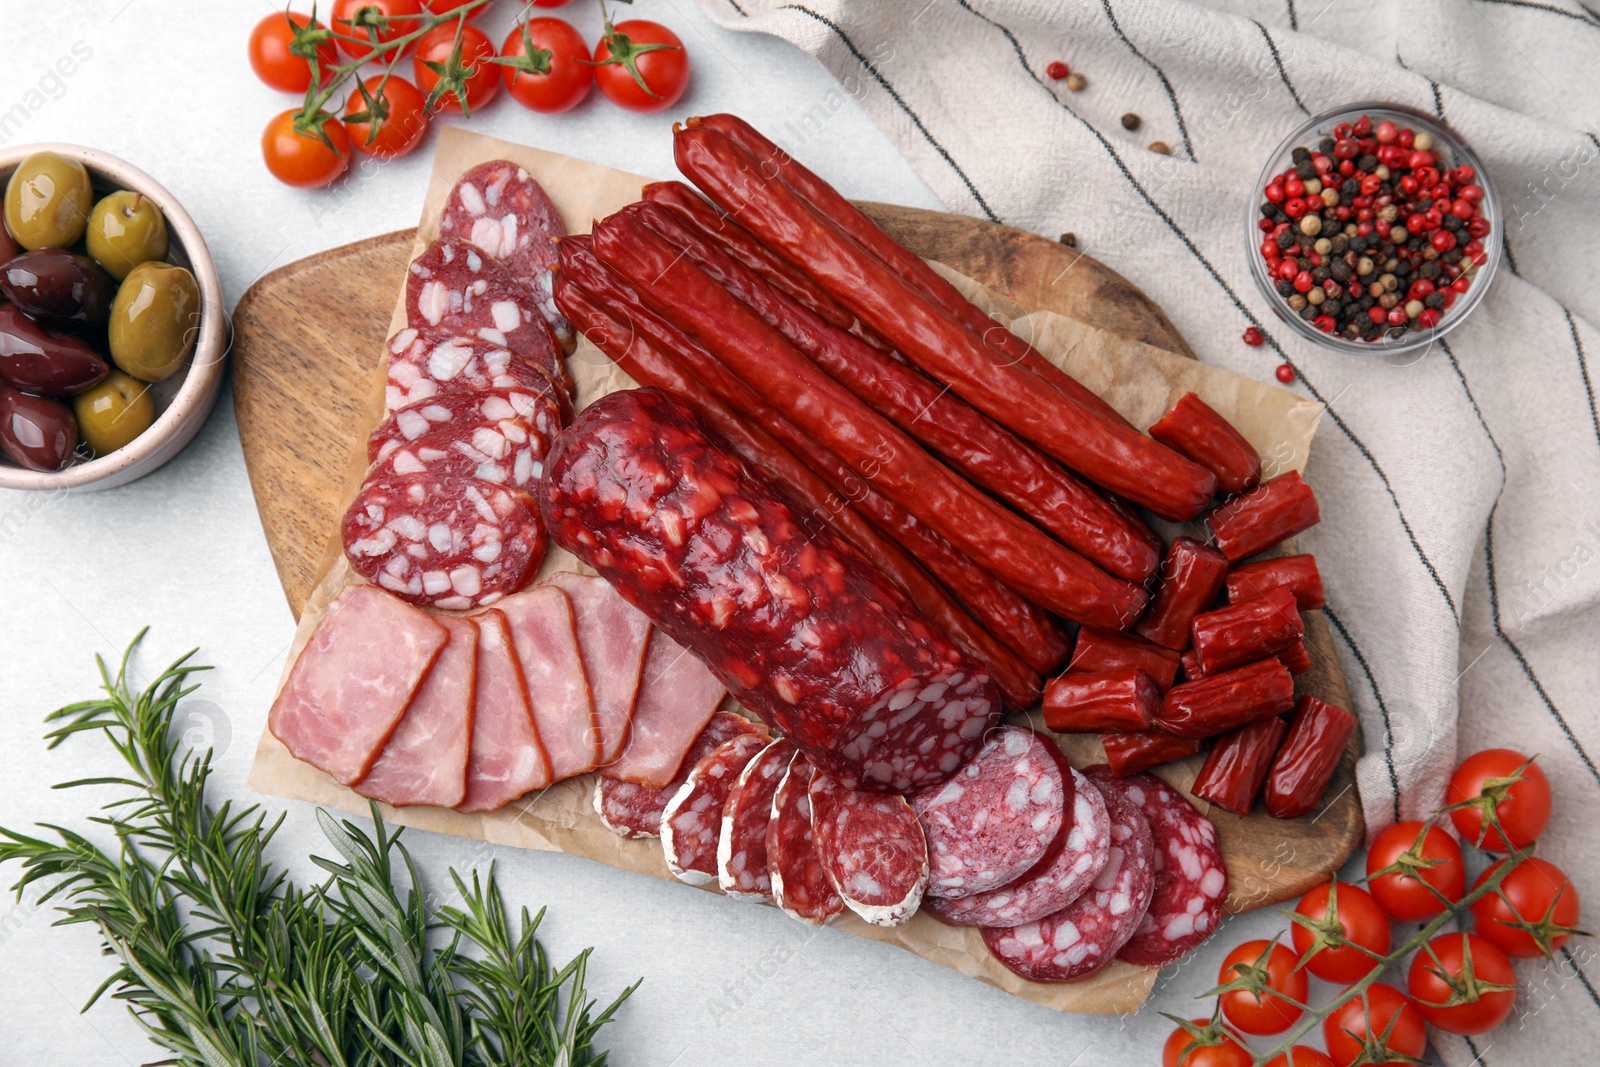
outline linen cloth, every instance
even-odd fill
[[[795,104],[796,120],[766,133],[826,177],[831,168],[807,143],[853,95],[951,209],[1046,234],[1075,233],[1079,248],[1123,273],[1162,306],[1201,359],[1265,380],[1284,362],[1298,372],[1292,388],[1328,404],[1307,475],[1321,502],[1323,522],[1299,540],[1319,560],[1329,597],[1327,612],[1362,723],[1365,748],[1357,778],[1370,833],[1437,808],[1457,756],[1499,745],[1537,754],[1553,784],[1556,814],[1539,847],[1600,907],[1600,720],[1600,607],[1600,329],[1600,11],[1569,0],[1364,0],[699,0],[722,27],[779,35],[813,54],[841,81],[837,92]],[[1278,142],[1311,114],[1362,101],[1393,101],[1440,117],[1474,148],[1504,202],[1503,262],[1482,305],[1448,337],[1418,357],[1358,357],[1322,350],[1284,329],[1249,275],[1256,173]],[[1600,1046],[1600,961],[1581,937],[1550,963],[1518,963],[1522,992],[1512,1021],[1479,1039],[1433,1035],[1445,1064],[1592,1063]],[[1080,93],[1045,74],[1054,59],[1089,79]],[[1253,323],[1267,333],[1264,347],[1246,347],[1240,333]],[[1131,133],[1119,121],[1129,111],[1143,119]],[[873,190],[842,187],[847,195],[872,200]],[[1157,139],[1173,149],[1169,157],[1148,150]]]

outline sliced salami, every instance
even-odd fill
[[[407,323],[420,330],[476,337],[507,348],[544,370],[570,392],[572,386],[561,348],[529,291],[506,266],[470,242],[454,238],[435,240],[409,265],[407,281]]]
[[[659,629],[652,629],[641,680],[641,689],[625,747],[614,762],[599,770],[602,775],[659,788],[665,786],[678,773],[688,751],[716,711],[727,691],[724,686],[701,661]]]
[[[560,432],[570,414],[570,402],[562,392],[553,388],[547,393],[517,389],[442,394],[436,397],[392,411],[368,438],[368,461],[374,463],[383,459],[396,448],[442,430],[482,426],[498,427],[504,423],[520,423],[526,428],[523,432],[538,435],[548,441]]]
[[[552,767],[536,729],[523,674],[505,615],[494,608],[471,617],[479,629],[477,698],[467,770],[465,794],[457,809],[464,812],[493,811],[533,790],[552,784]]]
[[[1015,881],[989,891],[957,899],[928,897],[923,906],[935,917],[955,925],[1010,927],[1034,922],[1067,906],[1086,890],[1110,859],[1111,827],[1105,800],[1099,791],[1079,772],[1074,769],[1073,818],[1064,823],[1049,851],[1032,868]]]
[[[373,477],[364,484],[342,520],[344,552],[352,567],[366,579],[410,603],[450,610],[463,610],[490,604],[526,585],[536,572],[547,548],[544,527],[526,494],[472,478],[433,473]]]
[[[521,389],[534,392],[562,391],[549,372],[496,341],[409,326],[388,339],[385,394],[386,411],[391,411],[441,395],[489,390]]]
[[[911,801],[925,831],[931,859],[927,895],[959,898],[990,890],[1016,879],[1040,860],[1055,839],[1070,808],[1071,777],[1064,777],[1052,742],[1033,731],[1009,726],[992,731],[976,755],[941,785],[917,794]]]
[[[520,166],[508,160],[496,160],[474,166],[457,179],[441,215],[440,234],[444,237],[458,237],[479,246],[505,264],[532,292],[540,310],[565,347],[571,348],[571,327],[557,309],[553,300],[552,269],[557,259],[555,239],[566,235],[566,227],[543,188]]]
[[[736,714],[720,712],[713,715],[684,757],[677,776],[660,788],[603,777],[597,779],[594,797],[596,811],[607,828],[623,837],[636,838],[659,836],[662,815],[668,803],[682,785],[699,759],[726,741],[743,734],[753,733],[766,736],[765,728]]]
[[[766,846],[766,833],[771,816],[773,796],[787,771],[796,749],[786,740],[780,738],[772,741],[746,765],[724,804],[718,843],[717,871],[719,886],[728,897],[763,900],[771,896],[771,883]]]
[[[1155,892],[1146,914],[1118,957],[1136,965],[1163,966],[1177,960],[1210,937],[1217,927],[1229,883],[1214,825],[1174,788],[1147,773],[1118,778],[1099,765],[1085,772],[1109,796],[1116,791],[1140,808],[1149,825],[1154,842]]]
[[[717,875],[716,862],[724,807],[731,792],[745,768],[768,744],[768,739],[758,734],[742,734],[725,742],[698,760],[681,786],[668,802],[662,814],[660,836],[667,867],[681,881],[698,885],[713,881]]]
[[[1104,790],[1103,797],[1109,815],[1110,839],[1107,862],[1088,888],[1064,908],[1034,922],[1012,927],[984,927],[981,933],[987,947],[1001,964],[1029,981],[1057,983],[1083,979],[1109,962],[1132,936],[1152,898],[1155,883],[1153,842],[1149,826],[1138,806],[1118,791]],[[1100,779],[1091,779],[1088,788],[1096,788]]]
[[[531,431],[521,420],[507,420],[499,423],[444,428],[408,444],[397,446],[369,472],[369,476],[425,474],[445,474],[474,479],[531,494],[537,488],[549,446],[549,439]]]
[[[792,917],[811,925],[824,925],[847,908],[830,881],[815,847],[809,789],[814,770],[802,753],[793,758],[774,795],[767,831],[766,846],[773,902]]]
[[[820,773],[813,774],[809,790],[815,848],[831,885],[850,909],[870,924],[886,927],[899,926],[915,914],[922,901],[929,874],[928,848],[922,828],[909,803],[902,796],[852,791]]]

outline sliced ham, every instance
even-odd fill
[[[639,694],[627,742],[620,754],[600,771],[603,776],[660,789],[673,780],[692,745],[711,720],[727,690],[701,661],[659,629],[654,629],[649,639]]]
[[[471,617],[478,630],[477,659],[477,686],[472,737],[463,798],[456,808],[464,812],[495,810],[529,792],[552,784],[551,768],[537,732],[522,672],[506,618],[499,610],[491,609]]]
[[[269,728],[295,757],[318,767],[346,786],[366,775],[449,638],[445,627],[423,612],[368,584],[349,588],[334,601],[298,657],[269,714]]]
[[[593,770],[599,764],[599,732],[592,695],[581,654],[572,603],[565,591],[553,585],[542,585],[502,599],[495,607],[506,617],[533,711],[535,729],[550,763],[553,780],[557,781]]]
[[[735,714],[723,712],[714,715],[692,743],[678,774],[663,787],[659,788],[603,777],[596,779],[594,806],[604,825],[619,836],[635,838],[660,836],[662,815],[669,802],[686,782],[693,768],[700,759],[728,740],[747,734],[767,736],[765,727]]]
[[[648,617],[622,599],[604,579],[565,571],[550,575],[547,582],[564,590],[572,602],[581,654],[593,697],[600,736],[599,766],[605,767],[617,759],[626,743],[640,693],[642,675],[651,628]]]
[[[461,803],[465,792],[466,771],[476,697],[478,629],[471,620],[444,616],[436,620],[448,630],[449,638],[375,763],[354,788],[360,795],[398,807],[425,804],[449,807]]]

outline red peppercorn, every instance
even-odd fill
[[[1293,367],[1289,363],[1279,364],[1276,370],[1276,377],[1281,383],[1288,384],[1292,383],[1295,379],[1296,373]]]
[[[1285,257],[1279,261],[1276,272],[1280,280],[1292,280],[1298,272],[1298,263],[1294,257]]]
[[[1419,187],[1423,189],[1432,189],[1440,183],[1440,175],[1437,169],[1430,165],[1417,167],[1414,162],[1417,157],[1423,155],[1431,155],[1431,153],[1413,153],[1411,157],[1414,177]]]
[[[1373,223],[1370,220],[1370,211],[1367,219],[1364,219],[1358,223],[1358,235],[1363,237],[1370,236],[1375,230]],[[1358,219],[1362,215],[1358,213]]]
[[[1314,166],[1319,173],[1325,173],[1332,169],[1333,165],[1333,161],[1325,154],[1318,153],[1312,155],[1312,161]]]
[[[1440,310],[1436,308],[1427,308],[1418,315],[1418,322],[1425,328],[1432,328],[1438,325],[1443,316]]]
[[[1373,130],[1373,124],[1369,116],[1362,115],[1351,127],[1351,132],[1355,137],[1364,138],[1370,135]]]
[[[1347,139],[1352,135],[1353,127],[1351,123],[1345,122],[1336,126],[1334,133],[1335,139]]]
[[[1399,130],[1393,122],[1386,120],[1381,122],[1376,126],[1375,135],[1378,142],[1385,145],[1393,143],[1399,135]]]
[[[1454,292],[1461,293],[1467,292],[1470,287],[1471,279],[1464,276],[1456,279],[1452,284],[1451,288]],[[1447,295],[1447,302],[1451,299]]]
[[[1405,221],[1405,227],[1411,234],[1418,234],[1427,228],[1427,221],[1424,215],[1419,213],[1414,213],[1407,217]]]
[[[1272,229],[1273,225],[1270,219],[1264,217],[1259,219],[1257,224],[1259,229],[1264,233],[1270,233]]]
[[[1263,242],[1260,248],[1261,253],[1264,258],[1268,260],[1275,260],[1281,258],[1281,249],[1279,249],[1275,241],[1269,239]]]
[[[1348,221],[1352,216],[1351,210],[1348,206],[1341,204],[1334,209],[1336,219],[1341,222]]]
[[[1414,142],[1415,132],[1410,128],[1402,128],[1396,139],[1397,144],[1402,148],[1410,150]]]
[[[1416,194],[1418,187],[1417,179],[1413,175],[1407,174],[1399,179],[1398,187],[1403,194],[1409,197]]]
[[[1053,80],[1059,81],[1065,79],[1070,76],[1070,71],[1068,67],[1064,62],[1058,61],[1053,61],[1047,65],[1046,73],[1048,77]]]
[[[1452,231],[1440,229],[1432,234],[1431,241],[1432,245],[1437,251],[1442,252],[1448,251],[1456,247],[1457,239]]]
[[[1439,229],[1443,223],[1443,216],[1441,211],[1436,208],[1431,208],[1423,213],[1427,230],[1431,231]]]
[[[1487,252],[1480,247],[1478,251],[1467,253],[1467,257],[1476,265],[1482,267],[1487,261],[1488,257]]]
[[[1372,322],[1376,324],[1381,324],[1386,321],[1388,311],[1380,306],[1375,305],[1368,310],[1368,315]]]
[[[1339,174],[1343,177],[1350,177],[1355,173],[1356,169],[1352,160],[1348,159],[1344,159],[1339,163],[1338,170]]]
[[[1358,222],[1363,223],[1370,223],[1375,217],[1375,211],[1370,207],[1364,207],[1357,210],[1356,215]]]
[[[1423,299],[1432,294],[1435,290],[1435,286],[1433,282],[1425,278],[1414,281],[1409,290],[1409,295],[1414,298],[1419,299]]]
[[[1487,218],[1479,217],[1475,217],[1468,222],[1467,231],[1470,236],[1474,238],[1480,238],[1485,236],[1491,231],[1491,224]]]
[[[1361,180],[1361,192],[1364,197],[1371,197],[1377,194],[1382,185],[1382,181],[1375,176],[1369,175]]]
[[[1448,309],[1452,307],[1459,293],[1454,287],[1444,291],[1444,308]],[[1464,289],[1459,291],[1464,293]]]
[[[1294,198],[1298,198],[1305,195],[1305,189],[1303,180],[1296,174],[1292,174],[1284,180],[1283,188],[1287,197]]]
[[[1464,184],[1458,191],[1457,195],[1462,199],[1475,204],[1481,202],[1484,197],[1484,191],[1480,186],[1473,184]]]
[[[1467,165],[1463,165],[1456,168],[1452,173],[1453,180],[1460,184],[1464,185],[1474,182],[1476,178],[1476,173],[1475,168]]]
[[[1332,333],[1336,326],[1336,320],[1330,315],[1324,314],[1316,317],[1312,324],[1318,329],[1326,333]]]
[[[1285,191],[1282,184],[1275,182],[1267,185],[1264,191],[1265,200],[1275,204],[1281,204],[1285,198]]]
[[[1293,286],[1297,292],[1303,294],[1309,291],[1313,284],[1311,275],[1309,271],[1302,270],[1294,277]]]
[[[1451,214],[1464,221],[1469,220],[1478,212],[1476,206],[1465,199],[1456,199],[1450,205]]]
[[[1353,159],[1358,155],[1356,142],[1348,137],[1348,131],[1343,135],[1339,135],[1336,129],[1336,141],[1333,153],[1335,158],[1342,161],[1348,161]]]
[[[1243,339],[1245,343],[1253,347],[1260,347],[1264,342],[1264,335],[1260,329],[1254,326],[1250,326],[1243,332]]]
[[[1405,326],[1408,321],[1407,315],[1402,307],[1397,306],[1387,311],[1387,321],[1390,326]]]
[[[1282,206],[1282,209],[1289,218],[1297,220],[1302,217],[1306,212],[1306,206],[1303,200],[1297,198],[1286,200]]]

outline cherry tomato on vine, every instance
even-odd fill
[[[1344,883],[1330,883],[1310,889],[1299,901],[1295,912],[1314,921],[1312,927],[1294,922],[1290,931],[1295,950],[1301,958],[1307,958],[1305,969],[1318,978],[1334,983],[1353,983],[1371,971],[1376,961],[1355,946],[1360,946],[1379,956],[1388,955],[1393,941],[1389,920],[1370,893],[1358,886]],[[1335,934],[1348,944],[1329,945],[1327,940]],[[1319,946],[1314,954],[1307,957],[1315,946]]]
[[[532,19],[510,31],[501,49],[501,57],[518,59],[519,66],[504,65],[499,68],[500,75],[510,95],[525,107],[540,113],[557,113],[570,109],[586,97],[594,81],[594,69],[589,63],[590,50],[578,31],[562,19],[545,17]]]
[[[272,88],[291,93],[304,93],[311,83],[309,60],[290,51],[294,41],[294,27],[311,27],[318,30],[327,29],[324,25],[298,13],[278,12],[265,16],[251,32],[248,45],[249,62],[254,72],[262,82]],[[329,68],[338,62],[337,50],[331,42],[317,46],[316,53],[326,79]]]
[[[1509,956],[1520,958],[1536,958],[1566,943],[1579,919],[1580,903],[1577,891],[1563,871],[1555,865],[1537,857],[1527,857],[1505,876],[1497,890],[1479,898],[1470,907],[1476,933],[1492,942]],[[1481,885],[1510,861],[1502,860],[1489,868],[1478,880]],[[1535,933],[1512,924],[1520,922],[1531,924],[1538,928]]]
[[[1366,1005],[1361,996],[1352,997],[1323,1020],[1323,1031],[1326,1048],[1336,1067],[1349,1067],[1359,1059],[1364,1063],[1391,1062],[1387,1053],[1420,1058],[1426,1049],[1426,1033],[1422,1015],[1405,995],[1392,986],[1375,982],[1366,990]]]
[[[1210,1033],[1209,1019],[1193,1019],[1192,1024],[1207,1031],[1211,1036],[1197,1038],[1181,1027],[1176,1028],[1164,1044],[1162,1061],[1163,1067],[1251,1067],[1254,1056],[1234,1040],[1221,1033]]]
[[[1396,921],[1425,921],[1443,913],[1447,901],[1459,901],[1465,890],[1465,867],[1460,847],[1440,826],[1415,821],[1401,821],[1383,830],[1374,841],[1367,858],[1368,888],[1384,911]]]
[[[323,123],[322,128],[332,143],[332,148],[313,133],[301,133],[293,127],[297,109],[289,109],[271,119],[263,132],[261,143],[264,160],[270,172],[281,181],[292,186],[307,188],[326,185],[338,178],[347,167],[351,149],[349,137],[342,123],[331,118]]]
[[[391,76],[385,81],[382,75],[371,75],[363,83],[382,115],[369,114],[373,110],[358,88],[352,90],[345,106],[343,123],[353,147],[374,157],[386,159],[405,155],[415,148],[426,132],[428,121],[424,95],[411,82],[397,76]],[[364,114],[369,117],[353,120],[349,116]]]
[[[621,108],[642,113],[656,112],[672,106],[682,97],[690,78],[690,63],[681,41],[669,28],[648,20],[632,19],[609,26],[594,50],[595,80],[602,93]]]
[[[1428,1024],[1452,1034],[1473,1035],[1485,1033],[1500,1025],[1510,1015],[1516,996],[1515,977],[1510,960],[1497,946],[1479,935],[1454,933],[1435,937],[1414,958],[1407,976],[1407,991]]]
[[[1309,986],[1305,971],[1296,969],[1297,959],[1295,953],[1285,946],[1264,940],[1253,940],[1239,945],[1228,954],[1219,971],[1218,980],[1219,986],[1239,980],[1251,980],[1251,970],[1263,967],[1264,975],[1260,976],[1260,995],[1248,988],[1233,989],[1218,994],[1222,1013],[1240,1032],[1257,1035],[1282,1033],[1302,1016]]]
[[[1322,1051],[1306,1045],[1296,1045],[1289,1050],[1274,1057],[1266,1063],[1265,1067],[1335,1067],[1333,1061]]]
[[[1523,848],[1532,843],[1546,827],[1551,813],[1552,799],[1548,780],[1539,766],[1528,757],[1510,749],[1488,749],[1470,756],[1457,767],[1447,787],[1446,801],[1453,824],[1463,840],[1469,841],[1488,851],[1502,853],[1510,851],[1503,836],[1486,819],[1487,809],[1493,810],[1512,848]]]
[[[442,24],[422,36],[417,43],[413,64],[418,86],[425,94],[432,95],[437,85],[449,75],[459,79],[465,90],[468,111],[476,111],[493,99],[500,87],[499,67],[490,61],[498,54],[485,32],[469,22],[460,25],[461,50],[458,64],[453,67],[450,61],[455,46],[458,24],[452,23]],[[461,101],[454,89],[448,88],[435,100],[435,107],[459,112],[463,110]]]
[[[364,15],[380,16],[395,20],[375,27],[379,41],[385,43],[420,29],[419,17],[424,14],[423,0],[336,0],[333,9],[334,30],[342,35],[352,37],[364,42],[369,41],[369,26],[357,23]],[[352,58],[364,59],[373,53],[369,43],[356,44],[340,41],[340,48]]]

